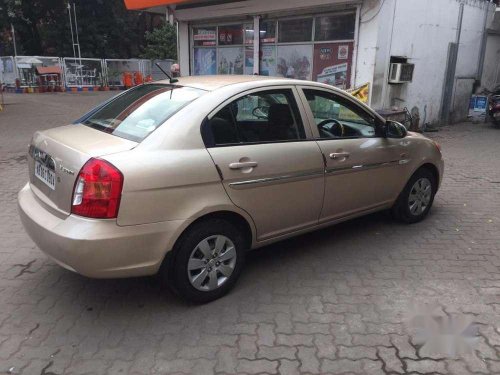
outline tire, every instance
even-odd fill
[[[433,173],[428,168],[419,168],[412,176],[399,196],[392,209],[393,216],[398,220],[410,224],[422,221],[428,214],[432,206],[437,189],[437,182]]]
[[[179,296],[189,302],[198,303],[206,303],[222,297],[228,293],[234,286],[241,273],[243,267],[246,248],[244,235],[238,228],[226,220],[218,219],[212,219],[193,224],[180,238],[174,247],[173,252],[166,260],[160,270],[160,276],[163,282]]]

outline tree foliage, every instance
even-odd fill
[[[142,58],[151,59],[177,59],[177,35],[176,28],[168,23],[167,23],[162,26],[153,30],[152,32],[146,31],[145,35],[146,45],[141,56]]]
[[[73,52],[67,6],[69,0],[0,0],[0,55],[13,55],[10,27],[11,22],[15,26],[18,54],[33,55],[73,56]],[[145,40],[144,31],[151,27],[151,16],[144,12],[130,11],[125,8],[123,0],[71,0],[76,6],[80,46],[82,57],[117,58],[129,58],[136,57],[141,53]]]

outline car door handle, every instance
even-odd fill
[[[258,166],[258,163],[253,161],[248,161],[250,162],[237,162],[231,163],[229,164],[229,168],[234,170],[236,169],[253,168]]]
[[[345,159],[349,158],[350,154],[351,153],[345,152],[341,152],[337,153],[331,153],[329,156],[330,158],[334,160],[342,159],[346,158]]]

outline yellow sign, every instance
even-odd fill
[[[369,99],[370,83],[367,83],[359,87],[347,90],[346,91],[353,96],[362,102],[366,104],[367,104]]]

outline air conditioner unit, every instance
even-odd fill
[[[394,84],[400,84],[410,82],[412,82],[414,69],[415,65],[406,63],[391,63],[390,70],[389,79],[389,83]]]

